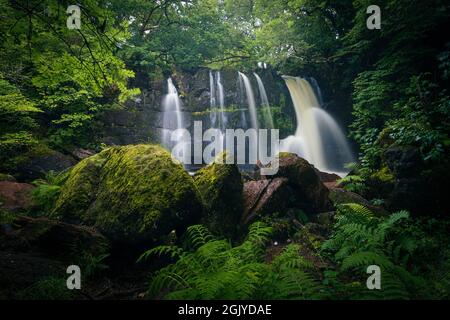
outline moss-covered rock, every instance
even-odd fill
[[[226,236],[233,236],[235,233],[243,212],[243,183],[241,175],[238,168],[235,164],[225,164],[227,155],[224,153],[219,155],[216,161],[198,171],[194,177],[195,183],[200,193],[206,211],[206,215],[204,221],[212,231],[218,234]],[[219,160],[221,156],[222,161]]]
[[[106,236],[113,241],[130,243],[135,242],[156,240],[174,229],[183,228],[188,224],[193,223],[202,211],[201,203],[192,179],[181,164],[173,162],[170,153],[161,147],[154,145],[135,145],[131,146],[112,147],[82,161],[72,169],[66,183],[62,186],[60,195],[51,216],[59,217],[68,222],[81,223],[97,227]]]

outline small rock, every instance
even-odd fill
[[[0,208],[5,209],[11,211],[18,211],[25,210],[31,207],[33,203],[31,196],[31,191],[35,188],[33,185],[25,183],[21,183],[6,181],[0,181]]]

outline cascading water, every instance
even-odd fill
[[[183,148],[187,148],[190,147],[190,143],[189,139],[180,132],[174,136],[171,136],[175,130],[185,128],[184,123],[183,114],[181,110],[182,104],[180,99],[176,88],[171,78],[167,80],[168,91],[163,100],[163,127],[162,142],[163,146],[170,150],[178,143],[183,143]],[[181,155],[180,157],[176,156],[181,160]]]
[[[247,100],[247,102],[249,109],[251,124],[252,128],[259,130],[259,126],[257,114],[255,99],[251,84],[249,78],[244,74],[240,72],[239,71],[239,75],[243,82],[246,94]]]
[[[245,105],[245,101],[247,99],[243,96],[245,96],[245,88],[243,80],[241,76],[239,74],[238,76],[238,80],[239,96],[240,104],[241,108]],[[241,110],[240,115],[241,113],[241,118],[240,122],[241,122],[240,126],[245,129],[249,128],[248,127],[247,117],[245,109],[241,109]]]
[[[225,101],[224,88],[222,82],[221,75],[220,71],[216,71],[216,82],[218,98],[220,110],[220,127],[223,133],[226,130],[227,126],[227,120],[228,122],[227,116],[224,109],[225,107]]]
[[[210,91],[210,117],[211,127],[215,128],[216,126],[217,128],[217,118],[216,103],[216,99],[215,86],[214,77],[212,72],[210,69],[209,73]]]
[[[210,82],[210,114],[211,128],[217,128],[224,132],[226,128],[228,120],[224,109],[225,107],[225,99],[224,88],[222,82],[220,70],[215,73],[215,78],[212,71],[209,72]],[[219,107],[220,108],[220,112],[216,109]]]
[[[343,173],[345,172],[343,164],[354,161],[353,156],[347,141],[343,133],[336,122],[327,112],[320,108],[320,104],[317,96],[312,86],[306,79],[295,77],[283,76],[290,93],[294,105],[297,121],[297,127],[295,135],[282,139],[280,147],[281,151],[293,152],[305,158],[316,166],[319,170]],[[317,91],[320,99],[320,91]]]
[[[267,129],[272,129],[274,128],[274,124],[272,115],[269,102],[268,100],[266,91],[263,83],[261,79],[258,74],[254,73],[254,75],[257,81],[260,95],[261,103],[261,105],[263,109],[263,113],[265,121],[265,125]]]

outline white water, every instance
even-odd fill
[[[220,71],[216,71],[216,82],[218,97],[220,109],[220,127],[223,133],[226,130],[227,126],[227,116],[224,109],[225,107],[225,101],[224,88],[222,82],[221,75]]]
[[[216,97],[215,88],[214,77],[212,72],[210,69],[209,73],[210,91],[210,106],[211,110],[210,113],[210,117],[211,127],[215,128],[217,125],[217,112],[215,111],[216,105]]]
[[[173,137],[172,134],[175,130],[185,128],[184,123],[183,114],[181,110],[182,104],[180,99],[176,88],[171,78],[167,79],[168,92],[163,99],[163,125],[162,142],[163,146],[170,150],[178,143],[184,141],[183,146],[183,150],[189,148],[190,148],[190,140],[186,137],[180,133]],[[188,153],[184,152],[176,157],[181,161],[182,155],[187,154]]]
[[[228,122],[227,115],[224,109],[225,107],[225,99],[224,88],[222,82],[221,75],[220,71],[216,71],[215,76],[211,70],[209,73],[210,81],[210,106],[211,110],[210,114],[211,128],[219,128],[223,133],[225,130]],[[218,106],[220,109],[220,113],[217,109]]]
[[[245,88],[244,83],[242,78],[238,73],[239,90],[240,102],[240,106],[241,108],[245,105],[245,101],[246,99],[244,98],[245,92]],[[241,109],[241,126],[242,128],[246,129],[248,128],[246,111],[243,109]]]
[[[243,81],[246,94],[248,107],[249,109],[251,124],[252,128],[258,130],[259,128],[257,113],[255,99],[251,84],[249,78],[244,74],[240,72],[239,71],[239,75],[242,80]]]
[[[274,128],[274,124],[272,114],[264,85],[261,79],[258,74],[254,73],[254,75],[257,81],[261,100],[261,105],[264,109],[264,111],[265,125],[267,129],[272,129]]]
[[[319,95],[319,100],[310,83],[305,79],[297,77],[293,77],[283,76],[290,93],[294,105],[297,121],[297,128],[295,134],[282,140],[280,147],[281,151],[293,152],[303,157],[313,164],[321,171],[336,172],[345,173],[344,164],[355,161],[344,134],[336,122],[325,110],[321,109],[319,101],[321,100],[320,91],[317,91]]]

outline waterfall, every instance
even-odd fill
[[[218,128],[224,132],[226,128],[228,119],[224,109],[225,107],[225,101],[224,88],[222,82],[221,75],[220,71],[216,71],[215,76],[211,70],[209,71],[210,89],[210,114],[211,128]],[[217,107],[221,108],[219,113]]]
[[[309,81],[303,78],[295,77],[283,76],[290,93],[294,105],[297,121],[297,128],[295,134],[286,138],[281,141],[281,150],[296,153],[305,158],[312,163],[319,169],[323,171],[338,171],[343,172],[345,163],[354,161],[353,155],[346,139],[342,131],[336,122],[325,110],[321,109],[320,100],[320,89],[314,90]]]
[[[214,77],[212,72],[210,69],[209,73],[210,87],[210,117],[211,127],[215,128],[217,125],[217,118],[216,103],[216,99],[215,86]]]
[[[269,102],[268,100],[266,91],[263,83],[261,79],[258,74],[254,73],[254,75],[257,81],[260,95],[261,103],[261,105],[263,109],[263,113],[265,121],[266,128],[270,129],[274,129],[274,124],[272,115]]]
[[[251,84],[249,78],[244,74],[240,72],[239,71],[239,75],[243,82],[246,94],[247,100],[247,102],[249,109],[250,116],[252,128],[259,130],[257,129],[259,129],[257,113],[255,99]]]
[[[225,107],[225,103],[224,88],[222,84],[221,74],[219,70],[216,73],[216,81],[217,91],[220,109],[220,128],[224,133],[227,127],[227,116],[224,109]]]
[[[238,81],[239,95],[239,99],[241,111],[241,121],[240,119],[241,124],[240,124],[242,128],[247,129],[248,127],[246,111],[242,108],[245,104],[245,100],[246,100],[244,96],[245,94],[245,90],[244,83],[241,76],[239,74],[238,76]]]
[[[190,147],[189,139],[181,134],[181,133],[174,137],[172,137],[172,133],[176,130],[185,128],[184,123],[183,114],[181,110],[182,104],[180,99],[176,88],[171,78],[167,79],[168,92],[163,99],[163,124],[162,145],[170,151],[178,142],[183,142],[184,139],[186,139],[184,149]],[[177,157],[181,160],[181,156]]]

